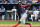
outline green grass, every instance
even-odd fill
[[[0,24],[17,24],[19,22],[17,21],[0,21]],[[26,22],[28,23],[32,23],[34,25],[40,25],[40,22]],[[23,24],[22,22],[21,24]]]
[[[19,22],[13,21],[0,21],[0,24],[17,24]]]
[[[29,22],[27,23],[32,23],[34,25],[40,25],[40,22]]]

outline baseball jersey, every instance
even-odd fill
[[[19,9],[21,13],[25,13],[26,11],[24,7],[28,6],[28,4],[26,5],[18,5]]]

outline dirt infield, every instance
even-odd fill
[[[15,25],[12,24],[0,24],[0,27],[11,27]],[[30,25],[19,25],[16,27],[30,27]],[[32,25],[32,27],[40,27],[40,25]]]

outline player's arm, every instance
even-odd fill
[[[27,10],[29,10],[30,6],[28,6]]]
[[[29,5],[27,4],[25,5],[21,5],[21,7],[25,7]]]

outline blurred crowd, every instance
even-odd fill
[[[33,6],[32,10],[33,12],[36,8],[37,11],[40,11],[40,7],[39,5],[37,9],[37,7]]]
[[[15,3],[22,2],[24,4],[31,3],[35,4],[33,3],[39,3],[40,5],[40,0],[0,0],[0,3]]]

